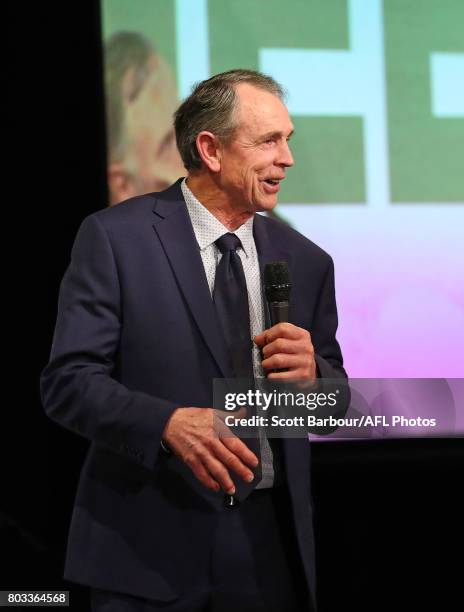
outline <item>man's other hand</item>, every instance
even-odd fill
[[[267,379],[288,379],[314,381],[316,377],[316,365],[313,346],[309,332],[290,323],[279,323],[257,335],[254,339],[255,344],[262,349],[263,360],[262,365],[267,374]],[[285,370],[279,372],[274,370]]]
[[[188,465],[198,480],[211,490],[218,491],[221,487],[228,495],[233,495],[235,491],[234,484],[230,476],[229,469],[233,471],[246,482],[252,482],[254,475],[247,466],[254,468],[259,463],[256,455],[247,447],[245,443],[233,434],[217,416],[217,411],[211,408],[183,407],[175,410],[168,421],[164,430],[162,438],[172,451]],[[221,429],[224,435],[221,437]]]

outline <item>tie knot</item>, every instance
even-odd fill
[[[241,247],[241,242],[239,238],[235,234],[231,233],[226,233],[214,242],[222,254],[229,251],[235,251],[240,245]]]

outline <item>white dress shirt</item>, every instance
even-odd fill
[[[241,260],[247,285],[251,338],[261,333],[264,329],[263,293],[262,288],[259,261],[253,234],[253,216],[233,232],[223,225],[193,194],[187,185],[185,179],[181,182],[181,187],[200,252],[208,284],[212,296],[215,282],[216,269],[222,255],[215,243],[220,237],[227,233],[233,233],[241,240],[241,246],[236,251]],[[261,445],[262,479],[255,488],[267,488],[272,486],[274,481],[274,474],[271,449],[264,430],[260,427],[259,432]],[[253,343],[252,356],[253,369],[255,378],[264,378],[264,373],[261,363],[260,349]]]

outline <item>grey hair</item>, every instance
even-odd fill
[[[283,88],[271,77],[256,71],[243,69],[236,69],[218,74],[195,85],[191,94],[183,102],[174,114],[174,122],[177,146],[185,167],[188,171],[202,168],[202,161],[196,146],[196,137],[202,131],[209,131],[219,138],[221,142],[228,143],[237,126],[234,112],[237,102],[237,97],[235,87],[238,83],[248,83],[260,89],[267,91],[283,100],[285,96]]]
[[[120,31],[113,34],[107,41],[104,48],[104,62],[105,84],[106,116],[107,150],[111,161],[120,161],[124,158],[126,133],[125,128],[125,102],[123,92],[124,78],[131,69],[132,74],[128,96],[130,101],[135,100],[140,93],[150,73],[148,64],[150,57],[156,53],[155,49],[149,40],[137,32]]]

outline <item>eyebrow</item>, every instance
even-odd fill
[[[284,135],[282,132],[276,131],[272,131],[274,132],[269,132],[263,135],[258,139],[261,140],[266,140],[270,138],[281,137]],[[294,128],[287,137],[288,138],[292,137],[295,131]]]

